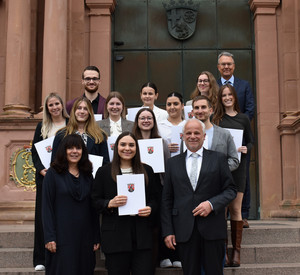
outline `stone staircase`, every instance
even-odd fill
[[[300,275],[300,221],[293,221],[279,220],[275,221],[266,220],[264,221],[250,221],[250,228],[244,230],[241,257],[241,267],[237,268],[226,268],[223,275]],[[21,275],[44,274],[44,272],[35,272],[32,266],[33,229],[33,225],[9,225],[0,225],[0,275],[14,275],[19,274]],[[95,275],[106,275],[107,273],[104,268],[103,254],[97,253],[97,267],[95,271]],[[156,275],[182,275],[182,269],[163,269],[157,268]]]

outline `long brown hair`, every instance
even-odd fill
[[[140,127],[138,126],[138,122],[140,114],[144,111],[147,111],[152,114],[153,118],[153,127],[151,130],[150,138],[161,138],[161,137],[158,132],[157,122],[155,116],[154,111],[149,108],[142,108],[137,112],[132,130],[132,132],[138,140],[143,138]]]
[[[219,125],[219,124],[226,112],[225,113],[225,108],[222,102],[222,95],[225,88],[228,88],[230,91],[234,99],[234,104],[233,108],[236,112],[240,113],[240,108],[238,102],[237,94],[235,89],[232,85],[228,84],[225,84],[220,87],[218,94],[217,103],[216,107],[212,121],[214,124]]]
[[[116,98],[119,99],[123,106],[122,113],[121,111],[121,116],[124,120],[126,116],[126,113],[125,102],[123,96],[117,91],[112,91],[108,96],[106,99],[105,107],[104,112],[104,118],[108,118],[109,116],[108,109],[107,111],[107,106],[109,102],[112,98]]]
[[[114,146],[114,150],[113,159],[111,165],[111,175],[114,181],[116,181],[116,176],[121,174],[120,169],[120,165],[121,161],[118,152],[119,141],[125,136],[129,136],[133,138],[136,145],[136,153],[134,157],[133,157],[131,161],[133,174],[144,174],[145,178],[145,182],[147,186],[148,182],[148,177],[145,169],[140,159],[140,154],[138,142],[134,134],[128,131],[125,131],[119,135],[116,141]]]
[[[75,101],[70,113],[70,117],[69,121],[67,125],[63,130],[66,129],[65,137],[66,136],[75,133],[78,129],[78,122],[76,118],[75,113],[78,107],[81,102],[85,102],[89,113],[89,116],[86,122],[85,121],[84,132],[86,133],[94,139],[97,144],[101,143],[105,138],[105,134],[102,129],[98,126],[95,120],[92,106],[89,100],[85,97],[80,97]]]
[[[208,93],[208,97],[212,105],[213,109],[215,109],[217,101],[217,95],[219,87],[217,82],[215,78],[211,72],[207,71],[203,71],[198,75],[197,79],[196,86],[190,97],[192,99],[194,99],[196,96],[201,95],[199,90],[198,89],[197,85],[199,76],[205,74],[208,78],[210,86]]]

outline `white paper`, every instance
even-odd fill
[[[48,138],[34,144],[34,146],[35,146],[40,159],[46,170],[47,169],[50,167],[52,153],[52,149],[53,143],[55,136],[51,136],[53,137]]]
[[[112,161],[114,152],[114,148],[115,142],[117,138],[117,136],[109,136],[107,139],[108,152],[109,154],[110,162]]]
[[[184,106],[184,110],[185,120],[187,120],[193,118],[192,112],[191,114],[193,108],[192,105],[187,105],[189,106]]]
[[[239,129],[235,129],[225,128],[224,129],[228,130],[231,134],[236,147],[236,149],[237,149],[242,146],[243,134],[243,130]],[[237,152],[238,156],[239,162],[241,161],[241,152]]]
[[[118,195],[123,195],[127,196],[127,202],[125,206],[118,207],[119,214],[120,216],[125,215],[134,215],[138,214],[138,210],[146,207],[145,190],[145,183],[144,174],[126,174],[124,175],[117,175],[117,191]]]
[[[171,157],[175,156],[179,154],[180,154],[180,149],[182,139],[183,131],[183,126],[172,126],[171,135],[171,143],[173,143],[178,144],[179,148],[179,150],[176,152],[171,153]]]
[[[127,118],[127,119],[134,122],[135,120],[136,115],[139,110],[143,108],[148,108],[147,106],[143,106],[141,107],[131,108],[127,108],[127,113],[128,111]]]
[[[165,172],[164,157],[163,143],[162,138],[156,138],[152,139],[144,139],[138,140],[141,159],[141,162],[145,163],[151,166],[153,169],[155,173],[161,173]]]
[[[94,114],[95,120],[96,121],[101,121],[102,119],[102,114]]]
[[[93,168],[93,177],[95,178],[96,173],[99,167],[101,167],[103,163],[103,157],[101,156],[89,154],[88,156],[90,161],[92,162]]]

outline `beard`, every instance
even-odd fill
[[[90,93],[96,93],[98,89],[98,85],[93,87],[94,88],[90,88],[90,87],[86,85],[85,88],[86,91]]]

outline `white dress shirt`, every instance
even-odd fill
[[[202,164],[203,152],[203,147],[202,147],[196,152],[192,152],[188,149],[187,148],[186,161],[186,168],[189,176],[190,178],[192,167],[192,162],[193,160],[192,153],[197,153],[198,155],[198,160],[197,158],[198,163],[197,166],[197,181],[198,181]]]

